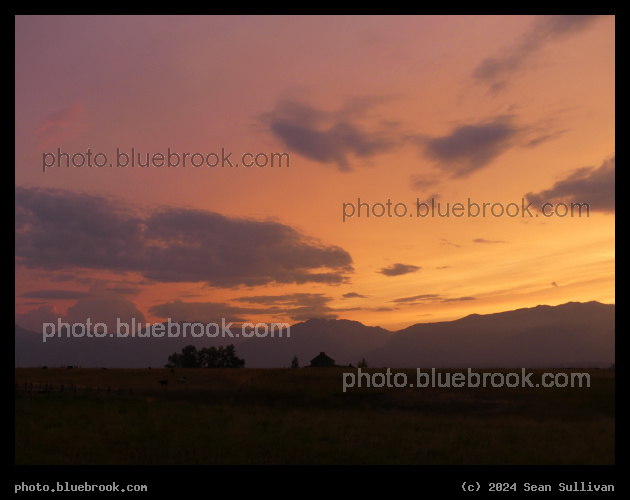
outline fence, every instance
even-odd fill
[[[29,383],[25,382],[24,384],[15,384],[15,388],[16,392],[22,392],[28,394],[43,394],[55,392],[61,393],[65,392],[69,392],[73,393],[82,392],[101,394],[128,395],[132,393],[132,389],[113,388],[109,387],[77,386],[73,384],[62,384],[56,385],[48,383]]]

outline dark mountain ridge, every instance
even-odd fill
[[[190,343],[200,347],[235,344],[238,356],[246,360],[246,367],[289,367],[294,354],[302,367],[323,351],[339,365],[355,364],[364,357],[371,367],[412,368],[435,368],[592,367],[609,367],[615,360],[615,304],[569,302],[558,306],[543,305],[484,315],[474,314],[452,321],[415,324],[395,332],[349,320],[313,319],[291,325],[289,334],[243,338],[239,324],[230,328],[234,336],[187,336],[151,338],[133,337],[68,337],[66,333],[43,342],[41,334],[28,331],[15,324],[15,366],[59,366],[64,365],[120,367],[163,367],[169,355]]]

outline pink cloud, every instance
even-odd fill
[[[49,147],[59,145],[65,141],[76,136],[87,127],[87,123],[85,120],[85,108],[82,102],[77,101],[68,107],[50,113],[37,130],[39,138],[40,147]]]

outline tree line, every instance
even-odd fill
[[[226,346],[210,347],[204,347],[199,350],[193,345],[188,345],[182,348],[181,353],[176,352],[168,357],[168,362],[165,366],[168,368],[241,368],[245,366],[245,360],[236,356],[235,345],[231,344]]]

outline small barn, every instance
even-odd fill
[[[320,354],[311,360],[310,365],[312,367],[335,367],[335,360],[328,356],[322,351]]]

